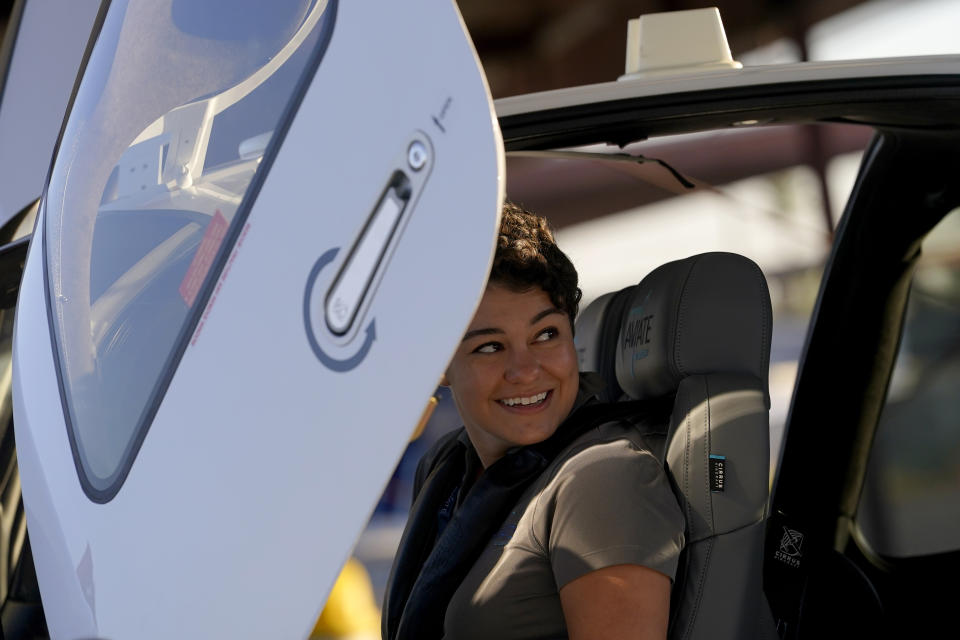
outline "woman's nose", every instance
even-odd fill
[[[527,349],[513,349],[505,371],[505,378],[508,382],[515,383],[525,383],[534,380],[538,374],[540,366],[539,362],[531,351]]]

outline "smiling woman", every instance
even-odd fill
[[[556,244],[545,220],[508,203],[503,211],[499,239],[487,289],[442,381],[449,387],[465,427],[442,438],[422,459],[416,473],[414,504],[395,561],[384,604],[383,636],[390,640],[405,638],[666,638],[671,583],[683,543],[684,520],[663,468],[632,425],[612,419],[612,412],[597,400],[598,380],[579,372],[572,331],[580,295],[576,270]]]
[[[551,436],[573,406],[579,382],[577,360],[570,323],[563,311],[553,306],[547,294],[539,287],[523,292],[514,291],[494,281],[487,288],[477,312],[446,374],[443,384],[449,386],[468,435],[484,467],[488,467],[513,447],[534,444]]]

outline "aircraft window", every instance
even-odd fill
[[[960,210],[954,210],[924,240],[922,257],[913,278],[903,335],[885,406],[879,423],[857,516],[859,531],[872,550],[888,557],[908,557],[952,551],[960,548],[960,411]]]
[[[262,163],[275,131],[282,130],[302,93],[303,79],[322,54],[332,28],[335,0],[288,0],[266,3],[249,0],[114,0],[110,6],[78,89],[59,147],[44,202],[45,238],[49,294],[66,414],[81,482],[92,500],[108,501],[123,482],[213,282],[240,230],[266,164]]]

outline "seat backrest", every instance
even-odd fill
[[[765,278],[755,263],[740,255],[720,252],[702,254],[666,264],[654,270],[638,284],[597,299],[577,318],[576,339],[582,370],[596,370],[607,379],[609,400],[674,399],[668,425],[644,425],[652,451],[660,455],[686,517],[686,541],[672,595],[670,639],[710,638],[718,640],[777,636],[762,589],[762,557],[769,488],[769,411],[768,374],[771,332],[771,306]]]

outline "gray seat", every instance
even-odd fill
[[[768,374],[771,333],[771,306],[765,278],[757,265],[745,257],[728,253],[707,253],[662,265],[635,286],[601,296],[583,310],[576,323],[576,342],[582,370],[599,372],[607,381],[607,400],[639,400],[672,398],[672,414],[660,424],[641,424],[651,449],[661,457],[686,517],[686,544],[672,593],[670,639],[709,638],[719,640],[777,636],[762,588],[762,558],[769,489],[769,411]]]

